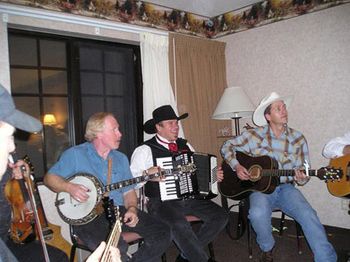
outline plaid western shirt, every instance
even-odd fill
[[[246,131],[241,135],[225,142],[221,149],[221,154],[225,161],[230,164],[231,168],[235,169],[235,167],[238,163],[235,154],[236,150],[247,154],[251,156],[260,156],[267,155],[274,159],[278,162],[279,169],[292,169],[301,168],[306,160],[310,165],[309,156],[309,152],[307,142],[302,133],[287,126],[284,133],[278,138],[274,135],[268,124],[266,126],[254,128]]]

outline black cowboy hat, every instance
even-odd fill
[[[148,134],[153,134],[157,132],[156,127],[155,125],[160,122],[166,120],[171,120],[173,119],[180,120],[188,117],[188,113],[185,113],[178,117],[171,106],[169,105],[165,105],[155,109],[152,113],[153,118],[147,121],[144,125],[144,131]]]

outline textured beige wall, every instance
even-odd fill
[[[294,95],[294,102],[290,108],[289,125],[303,132],[309,143],[312,167],[317,169],[322,166],[327,165],[329,161],[323,158],[321,154],[323,146],[331,137],[341,135],[347,130],[350,130],[350,91],[350,4],[336,7],[261,27],[218,39],[227,42],[226,52],[228,85],[235,85],[242,86],[255,104],[259,103],[260,99],[270,92],[275,91],[283,95]],[[325,184],[314,177],[306,186],[301,189],[318,213],[322,223],[346,228],[350,228],[350,217],[347,213],[348,200],[334,197],[329,194]]]

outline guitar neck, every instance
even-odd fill
[[[291,169],[283,170],[285,169],[263,169],[262,172],[262,176],[271,176],[275,177],[290,176],[295,176],[295,170]],[[311,171],[309,168],[308,173],[309,171],[309,176],[317,176],[317,170],[312,169]]]
[[[106,243],[106,247],[104,251],[103,255],[100,261],[101,262],[106,262],[113,261],[112,256],[110,252],[110,248],[113,247],[117,248],[117,247],[121,232],[121,226],[119,221],[116,221],[116,222],[113,227],[108,238],[108,240]]]

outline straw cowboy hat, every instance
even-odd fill
[[[285,102],[287,109],[294,98],[291,96],[281,96],[275,92],[272,92],[272,93],[262,99],[260,103],[256,109],[253,114],[253,120],[254,124],[258,126],[262,126],[267,125],[267,122],[265,118],[264,113],[267,107],[273,103],[277,101],[284,101],[284,104]]]
[[[147,121],[144,125],[144,131],[148,134],[153,134],[157,132],[156,127],[155,125],[165,120],[174,120],[172,119],[180,120],[188,117],[188,113],[185,113],[178,117],[171,106],[169,105],[165,105],[155,109],[152,114],[153,118]]]

